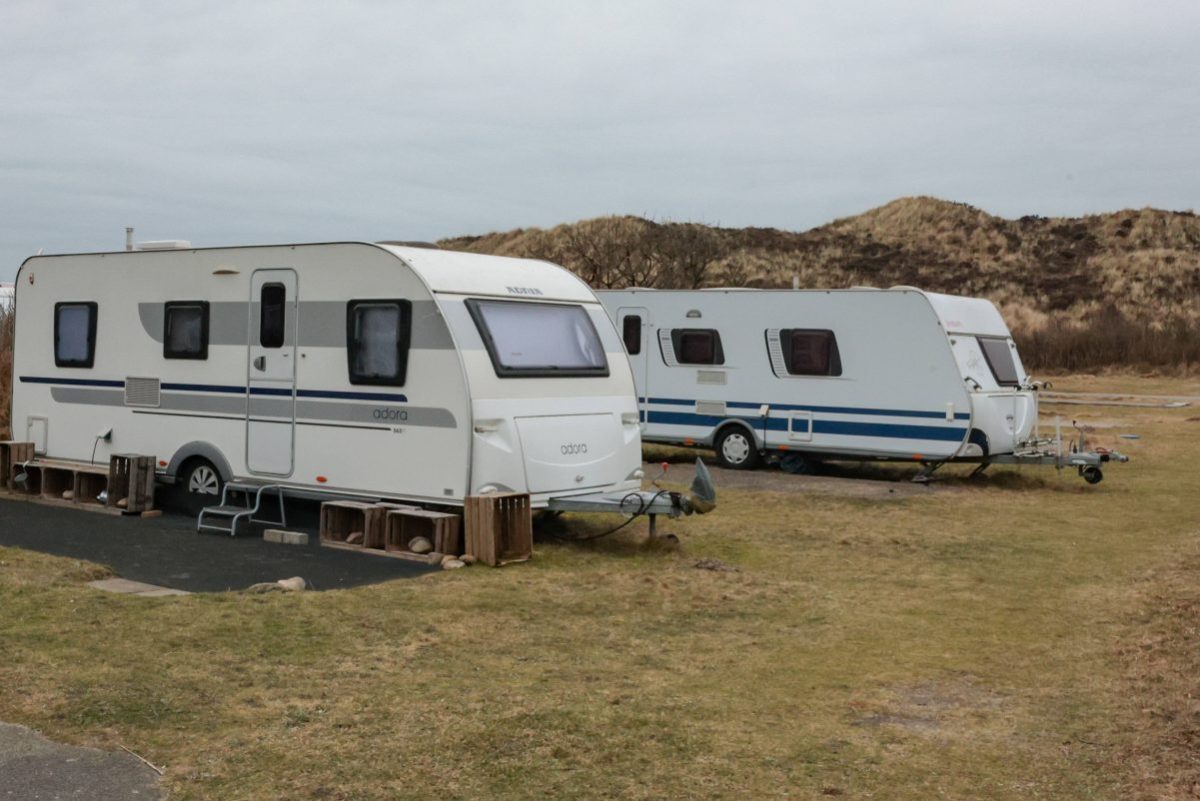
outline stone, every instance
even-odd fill
[[[309,534],[302,532],[274,529],[266,529],[263,534],[263,540],[270,542],[292,545],[308,545],[310,540]]]
[[[426,537],[414,537],[408,544],[408,549],[414,553],[419,554],[430,554],[433,550],[432,544]]]
[[[123,509],[128,507],[128,498],[122,498],[117,501],[116,506]]]
[[[455,558],[451,558],[442,562],[442,568],[446,570],[456,569],[466,567],[466,563],[459,559]]]
[[[471,565],[476,563],[478,558],[473,555],[469,554],[465,554],[457,558],[466,565]]]
[[[359,531],[348,533],[345,542],[349,544],[359,544],[363,542],[364,537],[364,533]]]
[[[62,498],[69,501],[74,499],[74,492],[71,490],[67,490],[62,493]]]
[[[286,579],[280,580],[276,583],[283,589],[287,591],[305,591],[308,587],[306,580],[301,577],[293,577]]]
[[[449,554],[444,554],[446,555],[442,555],[439,561],[443,566],[448,562],[453,560],[457,560],[457,557]]]

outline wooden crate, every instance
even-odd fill
[[[0,441],[0,489],[13,489],[11,482],[13,476],[22,463],[33,460],[35,455],[34,450],[35,445],[31,442],[7,441]]]
[[[321,540],[342,543],[346,543],[351,534],[362,534],[365,540],[369,519],[378,512],[373,504],[355,501],[328,501],[321,504],[319,535]],[[363,540],[351,544],[362,546]]]
[[[134,454],[113,454],[109,460],[107,507],[124,509],[126,513],[140,513],[154,508],[155,464],[156,458],[150,455]],[[118,504],[123,498],[127,503],[121,508]]]
[[[364,547],[381,550],[385,550],[387,541],[387,514],[394,510],[419,511],[421,507],[405,504],[386,502],[375,503],[367,518],[363,544]]]
[[[386,549],[390,551],[408,551],[411,540],[419,536],[428,538],[435,552],[456,555],[460,554],[459,545],[460,517],[454,514],[417,509],[395,509],[387,511],[386,524]]]
[[[92,469],[80,469],[74,474],[73,495],[73,501],[80,504],[107,505],[105,501],[99,500],[98,496],[107,489],[108,481],[108,473],[101,467],[100,470]]]
[[[473,556],[481,563],[493,566],[497,566],[511,562],[528,560],[532,555],[532,514],[529,495],[520,493],[507,493],[481,496],[468,496],[465,503],[466,553]]]
[[[64,493],[69,492],[73,493],[75,480],[75,472],[71,467],[62,465],[43,464],[41,468],[41,496],[46,499],[57,500],[64,500]]]

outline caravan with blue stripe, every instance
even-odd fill
[[[932,465],[960,459],[973,461],[1014,452],[1034,436],[1038,403],[1007,327],[993,303],[982,299],[934,294],[905,286],[886,290],[618,290],[597,292],[623,338],[637,385],[644,441],[713,448],[722,466],[749,469],[768,459],[796,468],[821,459],[913,460]]]

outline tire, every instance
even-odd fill
[[[1081,475],[1088,484],[1094,485],[1100,483],[1103,479],[1103,474],[1100,468],[1095,466],[1087,466],[1081,471]]]
[[[188,461],[180,474],[178,484],[186,493],[189,500],[198,501],[205,505],[216,504],[220,500],[224,482],[219,472],[213,464],[204,458],[195,458]]]
[[[722,431],[715,440],[714,447],[718,464],[725,468],[741,470],[748,470],[757,467],[760,461],[760,456],[753,435],[740,426],[730,426]]]

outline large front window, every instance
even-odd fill
[[[467,305],[483,339],[498,376],[548,377],[553,376],[607,376],[608,368],[603,346],[589,315],[583,306],[514,301],[467,300]]]
[[[1005,338],[977,337],[985,358],[997,383],[1001,386],[1019,386],[1020,380],[1013,354],[1014,346]]]

